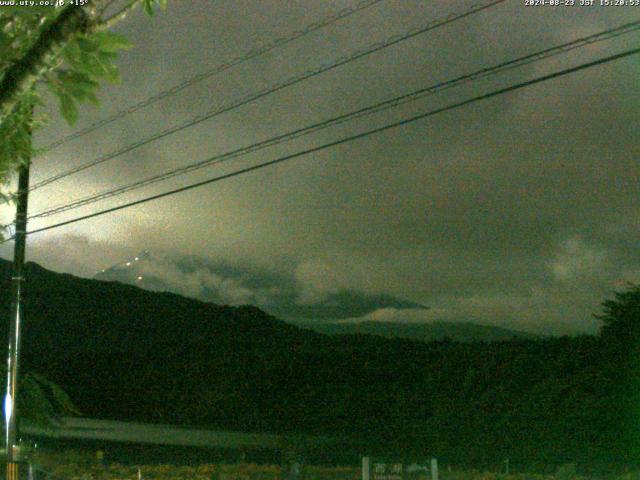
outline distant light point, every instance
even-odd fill
[[[127,262],[126,265],[127,266],[131,266],[131,262]]]
[[[137,279],[138,281],[142,280],[143,277],[142,276],[138,276]]]

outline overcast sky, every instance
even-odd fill
[[[356,319],[411,321],[469,320],[523,330],[557,334],[597,331],[599,303],[627,281],[640,281],[640,257],[638,251],[640,155],[638,78],[640,62],[636,56],[530,87],[278,165],[133,208],[36,235],[28,240],[28,259],[51,269],[88,277],[145,249],[169,257],[192,256],[246,271],[290,279],[301,305],[346,291],[389,296],[431,309],[386,307],[373,310]],[[510,1],[411,39],[281,91],[32,193],[31,212],[215,155],[379,101],[640,18],[640,7],[524,6],[524,0]],[[350,1],[310,0],[173,0],[167,11],[149,19],[139,11],[117,27],[136,47],[121,56],[122,84],[101,89],[101,107],[83,106],[78,127],[89,124],[190,77],[354,4]],[[206,80],[79,139],[67,143],[33,161],[32,183],[87,161],[153,133],[418,26],[470,8],[469,1],[386,0],[274,51]],[[530,78],[640,45],[640,34],[634,33],[435,95],[399,108],[317,133],[292,142],[32,224],[36,228],[291,153]],[[50,125],[35,136],[40,147],[73,131],[59,118],[52,103]],[[0,255],[9,259],[12,245],[2,245]],[[6,207],[0,210],[0,220],[7,221],[12,214]]]

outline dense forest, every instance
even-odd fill
[[[640,348],[640,287],[632,286],[603,303],[601,335],[470,343],[449,341],[425,342],[360,335],[329,336],[291,326],[253,307],[218,306],[167,293],[156,293],[117,283],[83,279],[50,271],[29,263],[23,344],[24,369],[40,372],[63,387],[85,416],[206,426],[244,431],[287,432],[346,436],[367,451],[408,456],[437,456],[445,464],[496,469],[506,457],[515,471],[549,470],[566,463],[576,463],[582,471],[609,471],[637,467],[640,459]],[[0,315],[8,317],[9,264],[0,261]],[[2,323],[1,335],[7,335],[7,323]]]

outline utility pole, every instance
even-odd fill
[[[21,336],[20,330],[24,312],[23,302],[24,278],[24,267],[26,243],[26,234],[30,164],[28,159],[19,169],[18,187],[16,209],[14,257],[12,277],[12,303],[10,325],[10,334],[8,348],[7,371],[7,387],[4,405],[6,428],[5,442],[7,454],[7,463],[6,480],[19,480],[18,464],[19,456],[17,441],[17,405],[16,400],[18,389],[18,372]]]

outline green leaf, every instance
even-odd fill
[[[74,71],[63,71],[58,73],[58,79],[64,84],[69,84],[73,83],[78,87],[86,91],[95,90],[100,85],[96,80],[91,79],[89,75],[80,72]]]
[[[44,101],[42,100],[41,96],[37,95],[34,95],[32,98],[34,107],[41,106],[39,107],[44,107],[45,105]]]
[[[145,12],[148,16],[152,16],[154,15],[153,4],[153,0],[144,0],[143,7]]]
[[[0,51],[3,51],[8,48],[12,41],[12,37],[7,34],[1,30],[0,31]]]
[[[99,105],[99,101],[95,94],[92,92],[86,92],[86,100],[93,104],[94,105],[98,106]]]
[[[114,32],[106,31],[94,34],[92,38],[96,40],[99,50],[105,52],[112,52],[114,53],[120,50],[125,50],[133,47],[132,43],[123,36]]]
[[[63,56],[67,63],[73,66],[77,66],[80,60],[80,56],[82,52],[79,47],[77,41],[70,41],[65,47],[63,51]]]
[[[87,100],[87,92],[76,86],[71,84],[64,87],[64,94],[68,95],[79,101]]]
[[[121,79],[118,67],[112,62],[118,55],[111,52],[98,52],[96,56],[96,60],[100,65],[104,73],[101,75],[109,81],[115,83],[120,83]]]
[[[104,77],[106,73],[104,66],[98,59],[95,55],[92,55],[85,52],[82,52],[80,56],[80,61],[77,65],[77,70],[84,73],[94,77]]]
[[[167,0],[158,0],[158,3],[162,11],[166,10],[167,6]]]
[[[46,88],[52,93],[58,96],[60,92],[59,88],[58,83],[54,83],[54,81],[47,81],[45,84]]]
[[[93,93],[99,87],[99,83],[91,78],[86,74],[74,71],[66,71],[60,73],[58,76],[59,80],[58,87],[60,91],[68,93],[80,100],[90,99],[89,95]]]
[[[94,52],[98,50],[98,42],[92,39],[88,38],[79,38],[78,37],[77,42],[81,50],[87,52]]]
[[[118,58],[118,54],[113,52],[107,51],[98,51],[97,53],[96,51],[96,56],[100,62],[105,63],[111,63]]]
[[[70,125],[74,125],[77,121],[78,117],[78,112],[77,108],[73,99],[70,95],[64,93],[59,95],[61,113],[63,117]]]
[[[106,69],[105,78],[109,81],[113,83],[121,83],[121,78],[120,73],[118,67],[112,64],[105,65]]]
[[[53,409],[61,413],[72,414],[80,414],[80,412],[75,406],[67,393],[55,383],[43,376],[34,372],[30,372],[29,374],[43,389],[47,390],[50,395],[49,396]]]

